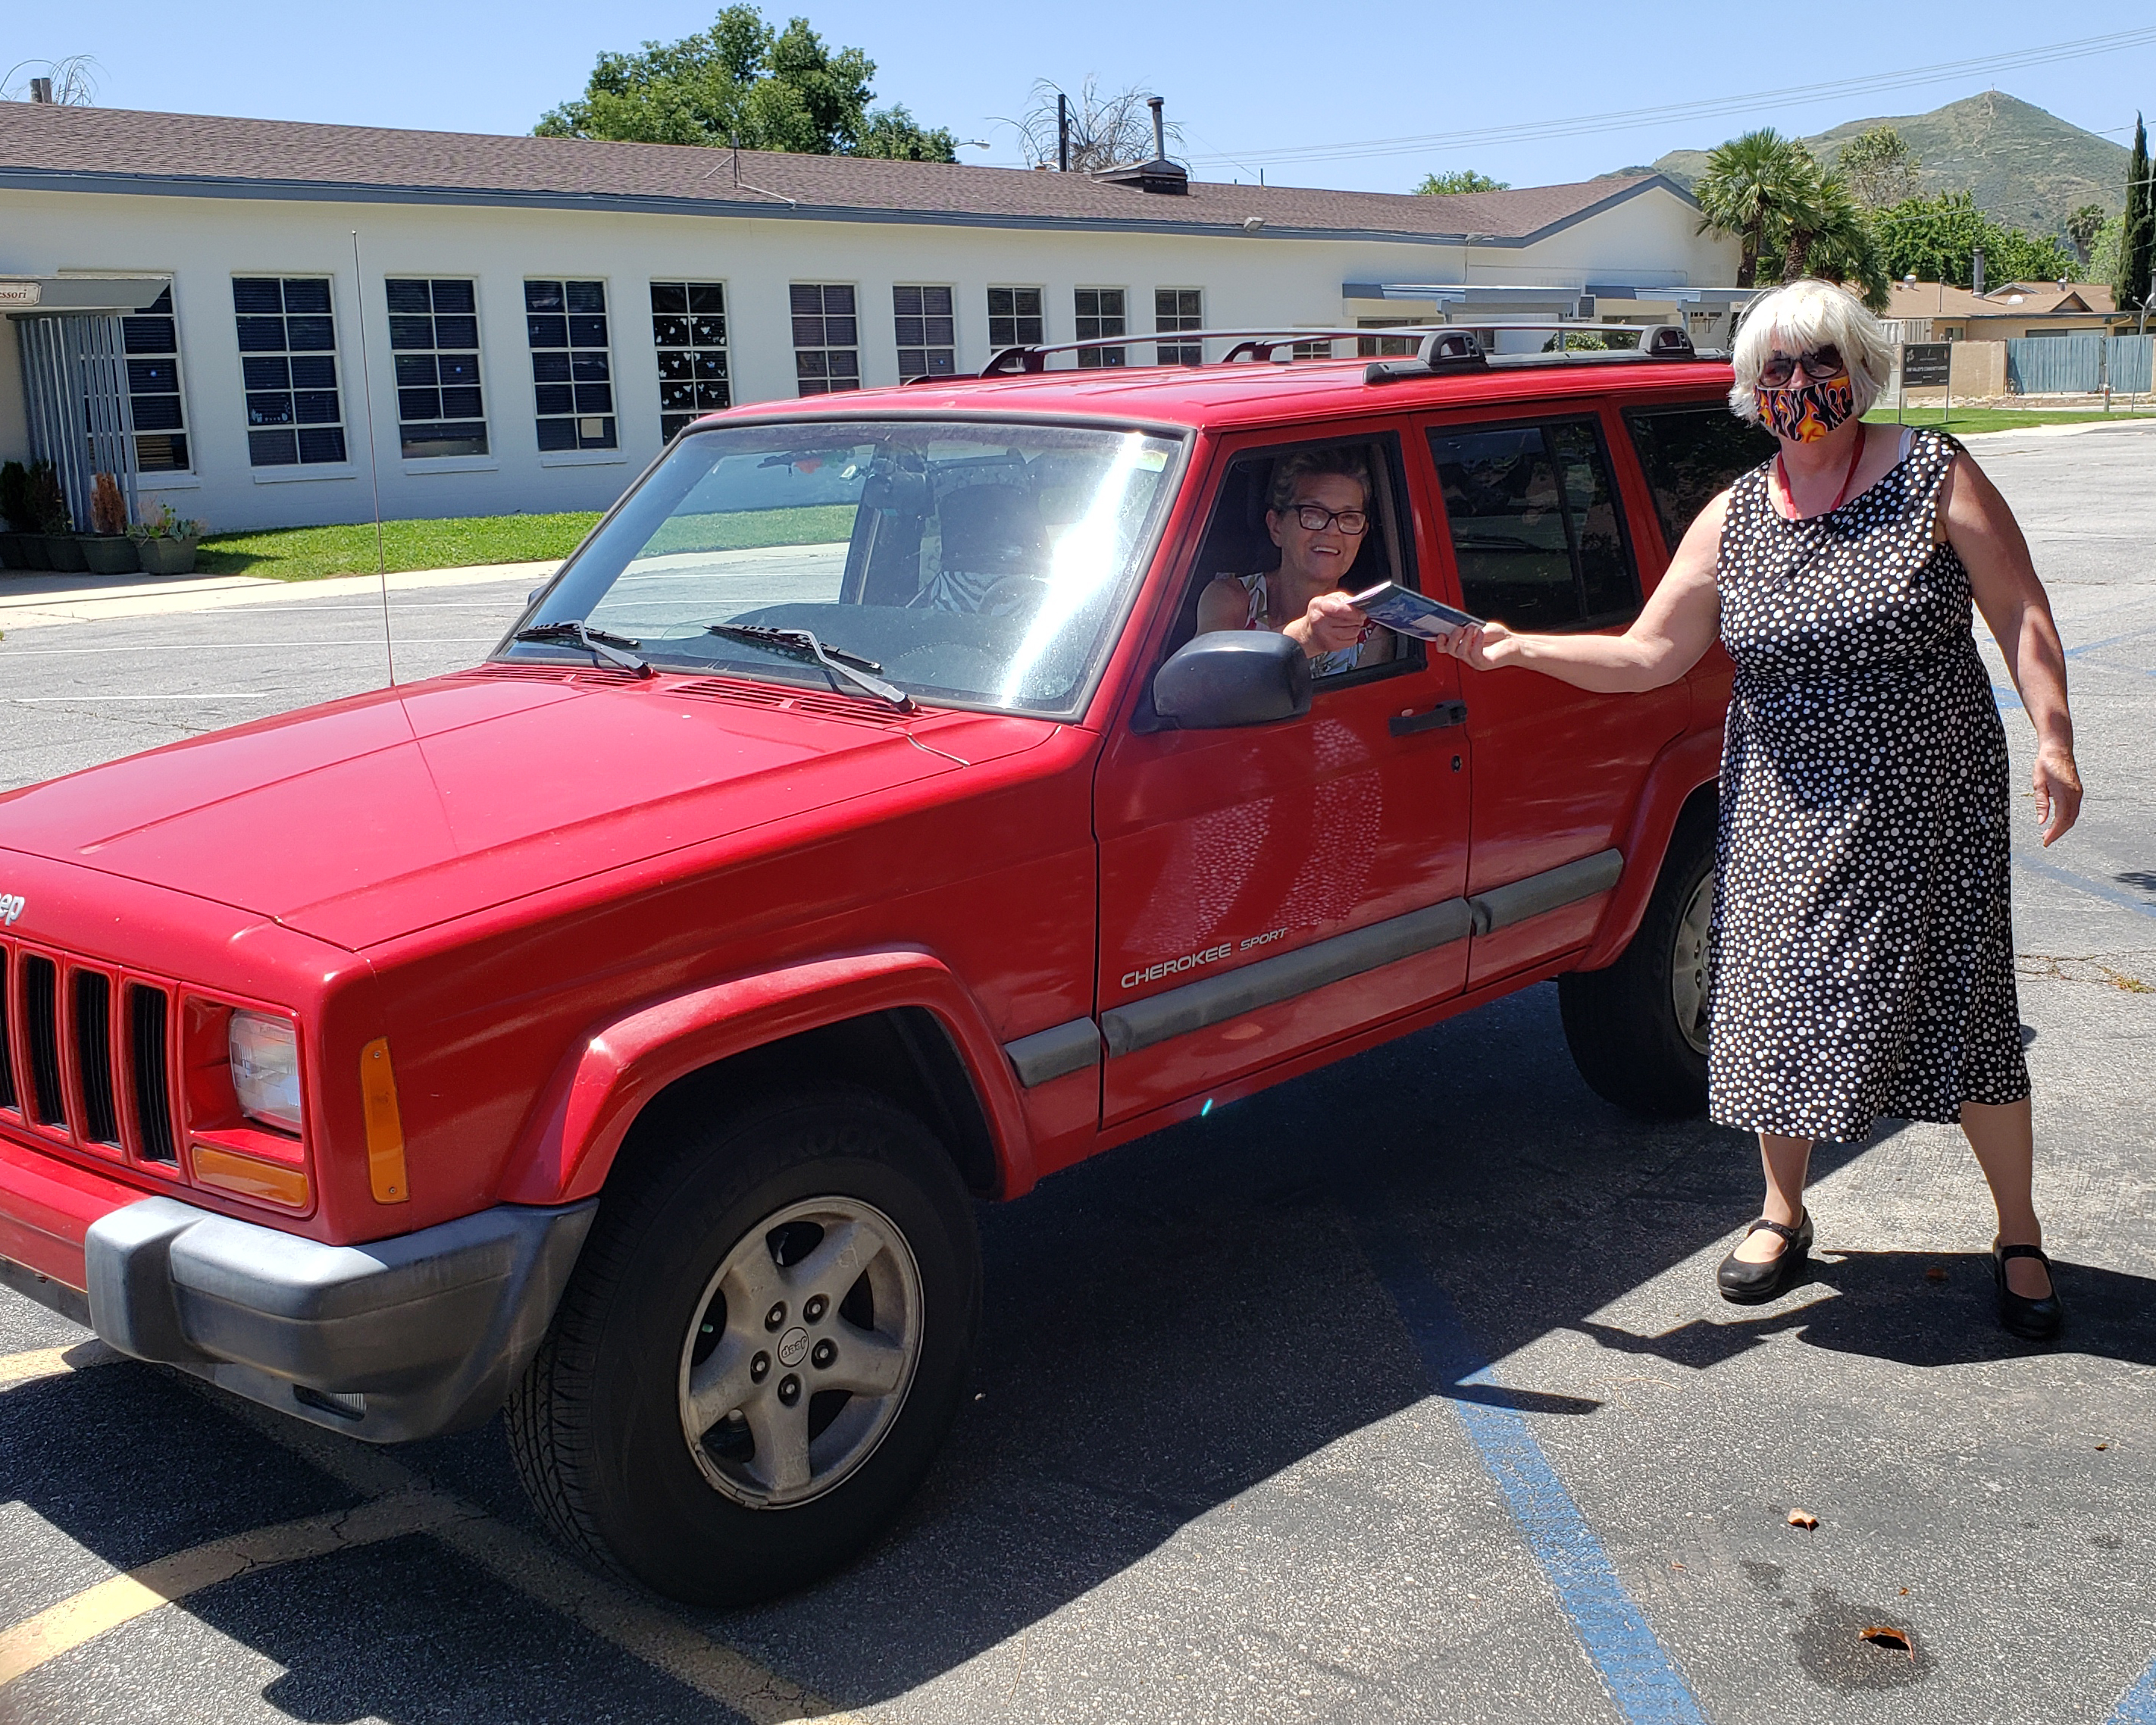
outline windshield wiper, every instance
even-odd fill
[[[911,711],[916,705],[911,696],[873,674],[883,669],[879,663],[841,648],[827,647],[808,629],[726,623],[706,626],[708,633],[765,645],[813,660],[824,669],[836,685],[841,678],[902,711]]]
[[[629,650],[641,646],[640,640],[624,637],[603,630],[589,629],[582,620],[572,619],[536,625],[518,631],[513,638],[517,642],[572,644],[588,650],[598,660],[634,672],[641,678],[653,675],[649,664]]]

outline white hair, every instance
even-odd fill
[[[1880,321],[1843,286],[1807,278],[1786,285],[1753,301],[1744,316],[1732,348],[1735,381],[1729,396],[1732,410],[1742,418],[1756,424],[1759,416],[1754,394],[1764,364],[1776,349],[1792,355],[1830,345],[1836,347],[1848,364],[1857,417],[1866,413],[1882,393],[1892,370],[1896,353]]]

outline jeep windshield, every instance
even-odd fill
[[[717,428],[686,435],[576,556],[496,656],[518,661],[594,660],[570,624],[582,623],[592,638],[634,644],[635,654],[661,670],[718,673],[872,697],[777,635],[808,630],[833,659],[864,669],[924,703],[1073,717],[1082,706],[1112,644],[1152,546],[1178,443],[1138,430],[973,422],[822,422]]]

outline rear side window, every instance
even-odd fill
[[[1629,620],[1640,608],[1639,586],[1607,454],[1595,421],[1582,419],[1432,430],[1429,437],[1443,491],[1455,556],[1467,608],[1517,629],[1540,631],[1602,626]]]
[[[1767,460],[1775,451],[1774,439],[1765,429],[1738,418],[1722,402],[1677,408],[1629,410],[1623,415],[1654,498],[1666,547],[1673,553],[1696,517],[1709,501],[1742,475]]]

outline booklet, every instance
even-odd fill
[[[1397,633],[1432,641],[1464,625],[1483,626],[1482,619],[1389,581],[1350,597],[1350,602],[1374,620]]]

